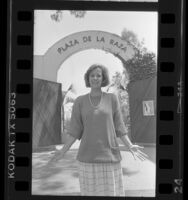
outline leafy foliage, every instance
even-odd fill
[[[126,70],[125,69],[122,73],[118,72],[115,72],[115,73],[112,77],[111,83],[107,91],[111,91],[116,94],[119,100],[121,110],[124,123],[127,130],[130,135],[130,122],[129,105],[129,98],[127,90],[127,85],[129,81]]]
[[[138,39],[137,35],[133,32],[126,29],[125,28],[122,32],[122,39],[127,41],[130,45],[132,45],[135,50],[135,53],[134,57],[126,61],[124,64],[130,75],[130,81],[133,81],[147,78],[151,76],[152,75],[156,74],[156,56],[153,52],[149,52],[145,46],[144,45],[144,40],[141,41],[141,43]]]
[[[55,21],[56,22],[61,22],[63,18],[63,11],[59,10],[58,10],[53,14],[51,14],[51,19]],[[77,18],[83,18],[85,16],[86,12],[87,11],[76,10],[72,10],[71,9],[70,14],[75,16]]]

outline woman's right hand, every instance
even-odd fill
[[[65,153],[64,154],[61,150],[57,150],[59,151],[56,151],[52,158],[48,161],[48,164],[52,164],[57,162],[64,157]]]
[[[54,155],[49,161],[49,162],[46,164],[50,166],[50,165],[55,163],[56,162],[57,162],[64,157],[66,153],[70,148],[72,144],[76,141],[76,140],[77,139],[72,136],[70,134],[65,144],[61,150],[56,151]]]

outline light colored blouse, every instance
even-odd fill
[[[78,151],[77,158],[80,162],[93,163],[109,163],[120,162],[122,158],[119,149],[117,149],[118,145],[117,138],[127,134],[125,126],[123,121],[121,112],[119,102],[116,96],[111,93],[107,93],[103,92],[102,98],[99,106],[95,109],[91,104],[89,98],[89,94],[87,94],[77,97],[75,101],[73,106],[71,118],[70,128],[67,133],[80,140],[81,138],[80,146]]]

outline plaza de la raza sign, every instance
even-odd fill
[[[120,59],[125,61],[133,57],[135,51],[133,47],[124,40],[122,40],[120,36],[110,33],[102,31],[93,30],[89,31],[78,32],[67,36],[63,38],[50,47],[44,55],[40,56],[34,56],[34,77],[56,82],[57,80],[57,72],[60,67],[64,61],[74,54],[81,51],[89,49],[99,49],[108,52],[112,54]]]

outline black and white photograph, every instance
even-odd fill
[[[156,197],[156,119],[157,91],[158,13],[153,11],[130,11],[74,10],[34,10],[33,68],[33,108],[32,115],[33,119],[32,132],[32,195],[67,196],[91,196]]]

